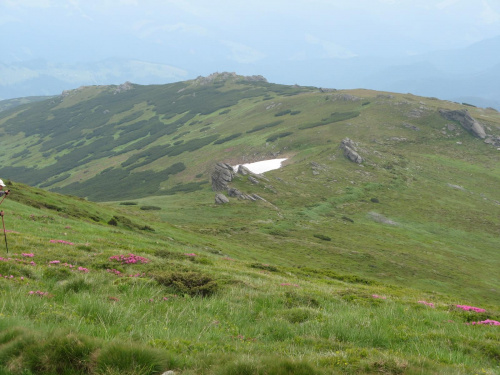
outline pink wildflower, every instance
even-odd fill
[[[50,261],[49,264],[58,264],[61,262],[58,260],[52,260],[54,261]]]
[[[149,259],[139,256],[132,254],[128,254],[128,256],[122,255],[118,255],[112,256],[108,259],[110,260],[114,260],[119,262],[122,264],[129,264],[144,263],[148,263]]]
[[[386,298],[385,296],[381,296],[376,294],[373,294],[372,297],[378,299],[386,299]]]
[[[486,310],[481,308],[465,305],[456,305],[456,307],[466,311],[483,312],[487,311]]]
[[[184,253],[185,256],[194,257],[198,256],[194,253]]]
[[[494,320],[486,319],[488,320],[480,321],[476,322],[466,323],[468,325],[489,325],[500,326],[500,322]]]
[[[78,271],[85,272],[83,273],[87,273],[90,271],[86,268],[82,267],[78,267]]]
[[[430,307],[434,308],[434,304],[430,302],[422,301],[418,301],[418,303],[420,303]]]
[[[34,257],[34,254],[32,253],[22,253],[22,256],[25,257]]]

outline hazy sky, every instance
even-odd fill
[[[480,40],[500,35],[500,0],[230,0],[0,0],[0,62],[8,63],[40,59],[58,63],[91,62],[111,58],[126,58],[164,64],[198,73],[210,73],[213,69],[234,71],[233,66],[249,65],[258,74],[260,64],[269,65],[309,59],[347,58],[357,56],[407,56],[434,50],[464,47]]]

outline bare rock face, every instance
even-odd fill
[[[239,165],[238,168],[237,173],[246,176],[244,175],[249,175],[253,173],[246,167],[242,165]]]
[[[223,194],[221,193],[217,193],[215,197],[215,203],[218,204],[224,204],[229,203],[229,199]]]
[[[344,155],[351,161],[360,164],[364,161],[363,160],[362,158],[357,152],[356,144],[350,139],[349,138],[345,138],[341,143],[340,148],[344,151]]]
[[[227,189],[228,184],[233,180],[235,173],[232,166],[226,163],[219,162],[215,166],[214,170],[211,174],[212,190],[215,191],[222,191]]]
[[[441,116],[448,120],[452,121],[456,121],[460,123],[462,127],[477,137],[484,139],[486,138],[486,133],[484,127],[476,120],[471,116],[467,110],[445,110],[441,109],[439,112]]]

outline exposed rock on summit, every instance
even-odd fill
[[[363,159],[357,152],[356,144],[350,139],[349,138],[345,138],[345,139],[341,141],[340,148],[344,151],[344,155],[351,161],[359,164],[363,162]]]
[[[446,110],[440,109],[439,112],[441,116],[448,120],[452,121],[456,121],[460,123],[463,128],[470,132],[477,137],[484,139],[486,138],[486,134],[485,130],[481,124],[471,116],[467,110]]]

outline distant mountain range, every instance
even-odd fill
[[[272,62],[264,60],[258,63],[238,63],[221,65],[214,61],[204,61],[202,69],[191,61],[181,61],[182,66],[176,67],[165,64],[126,59],[110,59],[102,61],[77,64],[64,64],[39,60],[9,63],[0,63],[0,100],[31,96],[56,95],[65,90],[87,85],[99,85],[118,84],[128,81],[139,84],[162,84],[176,82],[217,71],[230,70],[246,75],[259,74],[274,82],[286,84],[294,84],[343,89],[363,88],[419,95],[460,102],[464,102],[482,107],[492,107],[500,110],[500,36],[473,44],[466,48],[440,51],[419,55],[400,57],[384,57],[362,56],[348,58],[322,59],[285,60]]]

